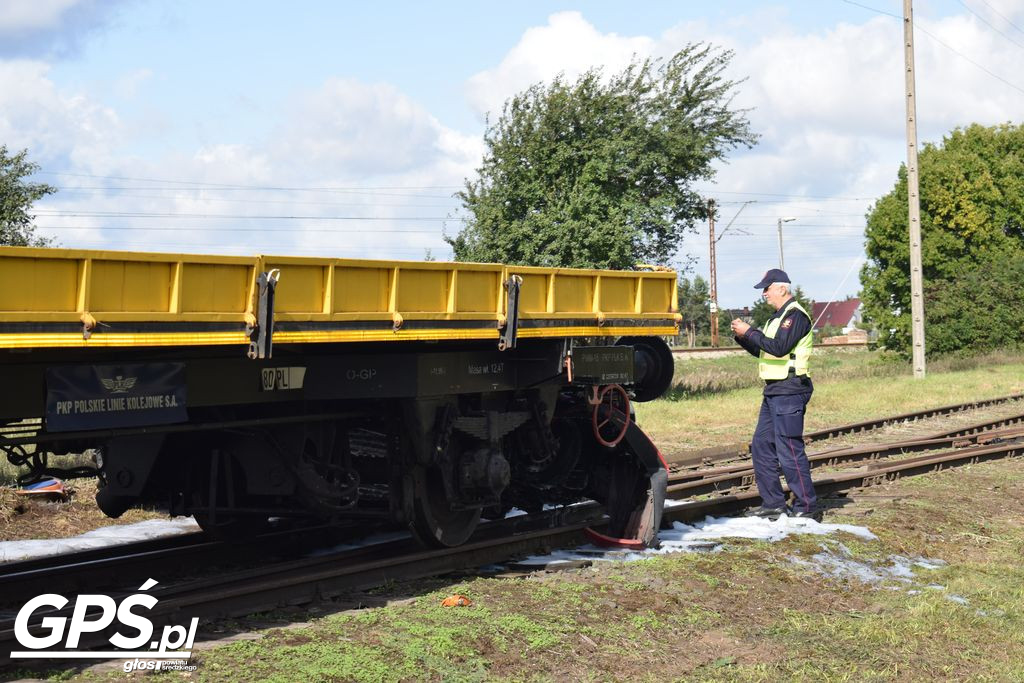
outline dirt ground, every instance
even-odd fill
[[[0,541],[60,538],[75,536],[94,529],[115,524],[126,524],[154,518],[167,518],[163,513],[141,510],[130,510],[116,520],[105,516],[95,504],[96,479],[89,478],[72,480],[66,483],[69,494],[68,500],[64,501],[19,495],[10,487],[0,488]]]

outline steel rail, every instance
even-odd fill
[[[998,438],[1012,438],[1024,435],[1024,427],[1011,427],[1024,421],[1024,414],[931,435],[927,437],[858,447],[844,446],[815,453],[809,453],[808,458],[812,466],[831,466],[842,463],[872,460],[910,453],[945,448],[954,448],[983,443]],[[754,474],[751,464],[748,459],[743,463],[702,468],[672,473],[669,478],[670,486],[688,482],[709,481],[719,478],[724,482],[726,475]]]
[[[871,431],[895,424],[909,422],[1007,403],[1024,399],[1024,393],[932,408],[832,427],[805,433],[804,438],[806,443],[857,433]],[[669,463],[678,467],[695,467],[710,463],[745,457],[749,455],[749,442],[710,447],[691,451],[680,458]]]
[[[925,456],[894,463],[878,463],[877,467],[860,469],[846,473],[837,473],[815,479],[813,483],[818,494],[829,494],[857,488],[865,488],[908,476],[915,476],[989,460],[1024,456],[1024,443],[1010,443]],[[728,514],[756,505],[761,501],[756,489],[718,496],[700,501],[691,501],[675,506],[666,507],[663,519],[671,521],[690,521],[714,514]]]
[[[992,434],[911,441],[859,448],[837,449],[816,454],[809,454],[808,459],[812,469],[866,461],[871,461],[868,467],[874,469],[882,469],[889,466],[936,457],[934,453],[922,456],[897,460],[880,460],[904,454],[948,448],[964,453],[986,448],[994,439],[1013,439],[1024,440],[1024,430],[1006,431],[1002,437],[997,437]],[[717,493],[734,488],[751,486],[754,482],[754,470],[748,466],[731,466],[700,472],[688,473],[686,477],[670,479],[667,489],[667,496],[674,499]]]

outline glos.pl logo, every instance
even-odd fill
[[[71,616],[45,616],[37,623],[32,623],[33,616],[43,607],[62,611],[70,601],[59,594],[42,594],[28,601],[21,609],[16,617],[14,630],[17,642],[27,650],[11,652],[11,659],[144,658],[148,660],[187,660],[190,656],[199,618],[193,618],[189,627],[166,625],[159,639],[153,639],[154,627],[150,619],[138,612],[152,610],[159,599],[145,592],[158,583],[153,579],[148,579],[140,588],[140,592],[124,598],[119,604],[111,597],[99,594],[85,594],[78,596]],[[107,640],[116,650],[94,651],[78,650],[82,634],[100,632],[114,624],[115,618],[122,626]]]

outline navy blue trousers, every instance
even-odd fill
[[[764,507],[783,508],[786,502],[779,476],[781,471],[790,489],[795,495],[794,511],[810,512],[816,510],[816,496],[810,474],[810,468],[802,437],[806,405],[811,397],[811,393],[790,395],[764,396],[751,445],[751,450],[756,482]]]

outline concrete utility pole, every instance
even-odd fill
[[[718,347],[719,343],[718,324],[717,290],[716,259],[715,218],[714,210],[715,208],[715,203],[713,199],[708,199],[709,226],[710,259],[710,308],[711,342],[712,347]]]
[[[785,222],[790,222],[796,220],[794,217],[780,217],[778,220],[778,232],[779,254],[779,269],[784,271],[783,243],[782,224]]]
[[[912,332],[912,359],[914,378],[925,378],[925,341],[923,295],[918,161],[916,119],[916,104],[914,64],[912,0],[903,0],[904,16],[905,64],[906,78],[906,132],[908,152],[907,157],[907,172],[909,215],[910,265]]]

